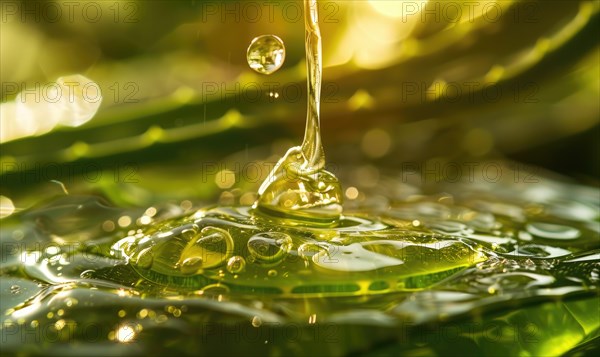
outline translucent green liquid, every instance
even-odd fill
[[[535,185],[480,182],[464,185],[436,187],[433,195],[399,180],[400,175],[382,178],[377,186],[368,188],[352,183],[367,198],[342,214],[342,192],[336,176],[324,170],[325,162],[319,129],[319,98],[321,74],[320,40],[315,1],[305,1],[309,98],[306,132],[303,145],[289,149],[263,184],[254,207],[217,207],[188,210],[177,209],[165,204],[134,212],[108,206],[93,197],[65,196],[5,219],[1,228],[2,253],[0,291],[2,353],[14,355],[259,355],[263,356],[322,355],[474,355],[555,356],[571,351],[594,354],[600,337],[599,299],[600,267],[600,210],[597,189],[563,184],[546,179]],[[97,231],[107,222],[119,229]]]
[[[179,227],[156,232],[143,239],[126,238],[113,245],[114,251],[131,258],[137,272],[150,281],[173,288],[197,289],[215,283],[224,284],[232,294],[256,293],[291,297],[326,296],[349,296],[386,293],[394,291],[423,289],[467,267],[484,260],[486,255],[477,250],[477,244],[468,244],[429,232],[356,217],[344,217],[336,228],[309,228],[305,226],[297,227],[250,216],[247,208],[215,208],[183,219]]]
[[[319,126],[319,109],[322,65],[321,44],[316,1],[305,1],[306,54],[308,77],[308,108],[306,129],[303,145],[289,149],[260,187],[259,196],[252,209],[223,207],[200,211],[181,220],[178,226],[154,232],[148,230],[142,238],[128,237],[112,246],[114,253],[130,260],[139,275],[152,282],[174,288],[198,288],[218,284],[232,293],[269,294],[286,297],[333,296],[361,296],[425,288],[487,258],[477,245],[449,239],[415,227],[379,219],[374,220],[342,215],[342,192],[338,179],[324,169],[325,161]]]
[[[598,209],[593,200],[597,190],[560,185],[548,181],[535,187],[497,186],[495,196],[458,187],[452,203],[451,190],[443,197],[422,195],[420,199],[389,201],[386,208],[359,207],[354,215],[341,217],[336,227],[309,227],[249,214],[250,207],[223,207],[182,212],[159,205],[136,215],[103,205],[97,198],[66,196],[25,212],[13,220],[2,222],[3,253],[1,291],[3,352],[27,355],[60,354],[68,347],[79,354],[88,351],[122,355],[157,354],[243,355],[259,353],[265,355],[344,355],[368,350],[375,354],[446,355],[450,343],[458,352],[482,355],[560,355],[568,351],[593,349],[600,330],[598,314],[600,273],[600,246],[598,242]],[[94,234],[95,227],[107,219],[117,221],[126,215],[135,221],[152,214],[151,224],[136,224],[112,234]],[[554,200],[543,203],[522,200],[543,188],[554,187]],[[384,192],[358,188],[373,198]],[[17,247],[23,247],[19,254],[7,254]]]

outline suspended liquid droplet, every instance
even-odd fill
[[[278,37],[274,35],[263,35],[253,39],[247,50],[247,61],[250,67],[257,72],[263,74],[270,74],[275,72],[283,65],[285,58],[285,49],[283,41]]]

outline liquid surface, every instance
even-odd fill
[[[427,194],[419,188],[382,175],[376,188],[355,187],[369,199],[349,201],[337,227],[306,228],[250,215],[250,207],[224,207],[197,209],[160,204],[139,211],[114,207],[93,196],[60,196],[2,221],[1,236],[3,250],[1,292],[3,351],[27,353],[97,353],[101,344],[103,353],[133,355],[142,353],[247,354],[248,350],[266,355],[349,354],[368,349],[377,353],[444,354],[449,342],[457,349],[477,354],[532,355],[559,355],[569,350],[593,348],[599,335],[600,319],[589,311],[598,311],[600,268],[598,189],[561,184],[548,179],[535,185],[484,183],[437,187],[438,194]]]
[[[374,221],[357,216],[341,218],[340,227],[324,229],[287,226],[271,221],[251,216],[247,207],[233,208],[222,207],[197,212],[181,219],[178,227],[150,232],[142,236],[129,236],[115,243],[111,249],[111,254],[129,260],[138,274],[156,283],[174,288],[186,287],[199,288],[211,284],[225,284],[232,294],[254,294],[305,298],[311,296],[347,296],[384,293],[425,288],[454,273],[485,259],[480,246],[474,242],[462,242],[425,230],[416,229],[397,224]]]

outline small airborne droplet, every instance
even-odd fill
[[[247,51],[247,61],[250,67],[257,72],[263,74],[270,74],[275,72],[282,66],[285,59],[285,48],[283,42],[279,37],[272,35],[263,35],[253,39]]]

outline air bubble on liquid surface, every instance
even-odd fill
[[[247,243],[247,247],[250,253],[258,262],[267,263],[272,263],[280,261],[288,254],[292,246],[292,239],[288,234],[280,232],[266,232],[257,234],[251,237]]]
[[[227,265],[227,269],[230,273],[235,274],[240,273],[244,271],[246,266],[246,262],[244,258],[241,256],[232,256],[228,261]]]
[[[220,228],[208,226],[203,228],[197,236],[191,238],[191,239],[181,253],[179,264],[183,274],[191,274],[203,269],[216,267],[225,263],[232,254],[234,246],[234,242],[229,232]]]

